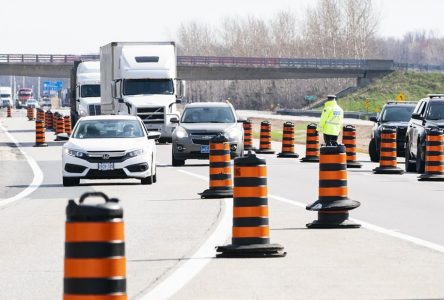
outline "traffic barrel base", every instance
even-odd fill
[[[84,193],[80,198],[78,205],[74,200],[69,200],[66,210],[65,237],[64,279],[63,300],[78,300],[103,299],[126,300],[126,266],[124,232],[123,211],[117,199],[111,199],[101,192]],[[106,203],[90,204],[82,203],[88,197],[102,197]]]
[[[318,219],[306,225],[309,228],[358,228],[361,226],[353,222],[348,219],[349,215],[348,211],[356,208],[360,206],[360,202],[348,198],[346,157],[346,149],[344,145],[335,145],[331,146],[322,146],[320,150],[319,179],[319,199],[305,208],[308,210],[318,212]]]
[[[356,161],[352,162],[347,162],[347,168],[362,168],[362,164]]]
[[[295,153],[284,153],[280,152],[282,153],[278,153],[277,157],[280,158],[298,158],[299,156],[299,154]]]
[[[299,161],[304,162],[311,162],[315,163],[319,162],[319,134],[317,130],[317,125],[313,123],[307,125],[306,136],[306,156]]]
[[[270,244],[268,210],[268,198],[266,161],[257,157],[253,152],[250,151],[245,157],[236,158],[234,161],[234,178],[233,201],[233,214],[232,243],[228,245],[216,247],[216,251],[219,252],[215,257],[281,257],[286,255],[281,245],[277,244]]]
[[[403,174],[404,170],[398,167],[397,166],[397,146],[396,127],[387,126],[382,128],[381,134],[380,151],[380,166],[372,170],[374,174]]]
[[[426,128],[426,137],[425,160],[425,173],[418,176],[418,181],[444,181],[444,137],[442,129],[435,127],[431,128]]]
[[[219,135],[210,140],[209,169],[209,189],[207,189],[203,192],[199,194],[202,199],[230,198],[233,197],[232,181],[231,166],[230,145],[227,138],[223,135]]]
[[[261,123],[260,138],[260,147],[254,152],[261,154],[274,154],[275,152],[271,147],[271,125],[269,121],[262,121]]]

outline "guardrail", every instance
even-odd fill
[[[0,54],[0,63],[37,63],[60,64],[64,64],[68,63],[71,64],[77,60],[98,60],[100,55],[64,55],[42,54]]]

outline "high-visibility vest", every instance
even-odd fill
[[[317,127],[317,131],[328,135],[333,135],[338,136],[342,128],[343,124],[343,110],[338,105],[335,100],[330,100],[325,103],[324,107],[319,124]]]

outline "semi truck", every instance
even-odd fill
[[[73,127],[80,117],[92,115],[101,115],[100,100],[100,61],[76,61],[71,71],[70,82],[70,111]]]
[[[0,107],[12,107],[13,105],[12,95],[12,91],[11,87],[0,87]]]
[[[158,131],[162,134],[159,142],[171,142],[172,134],[177,124],[171,122],[171,118],[178,118],[179,114],[177,110],[176,104],[181,102],[184,90],[184,82],[177,78],[176,46],[174,42],[113,42],[100,47],[101,96],[101,102],[102,114],[131,115],[136,115],[140,117],[148,131]]]
[[[16,109],[22,108],[26,108],[26,104],[29,99],[33,98],[33,90],[30,88],[22,88],[17,91]]]

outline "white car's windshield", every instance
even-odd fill
[[[190,107],[185,109],[181,121],[183,123],[234,123],[235,119],[234,115],[232,111],[229,107]]]
[[[102,119],[100,120],[81,120],[76,128],[73,133],[72,137],[76,139],[107,138],[139,138],[144,136],[142,127],[138,121],[134,120],[120,120]]]

